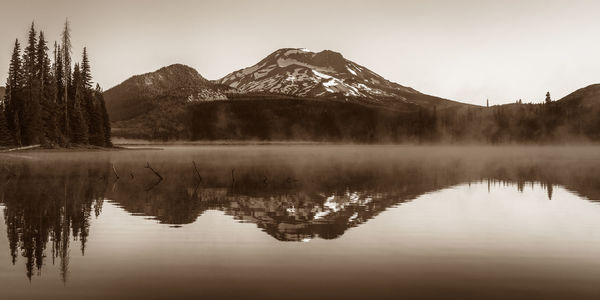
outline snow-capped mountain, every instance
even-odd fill
[[[196,69],[180,64],[174,64],[149,73],[134,76],[105,92],[106,106],[112,121],[123,121],[145,116],[150,112],[160,113],[169,110],[183,109],[188,103],[202,102],[255,100],[259,101],[303,98],[308,100],[345,101],[397,111],[416,111],[422,108],[429,109],[464,105],[453,101],[423,94],[411,88],[391,82],[360,65],[344,58],[341,54],[327,50],[317,53],[304,49],[286,49],[277,50],[254,66],[234,72],[219,80],[212,81],[205,79]]]
[[[276,51],[255,65],[232,73],[217,81],[218,82],[235,88],[241,92],[264,92],[305,97],[321,97],[364,98],[374,100],[385,98],[395,98],[406,101],[406,94],[421,94],[415,90],[389,81],[366,68],[345,58],[339,53],[327,50],[317,53],[304,49],[285,48]]]

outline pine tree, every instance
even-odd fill
[[[84,117],[84,113],[82,112],[81,103],[83,99],[83,81],[82,79],[79,65],[75,64],[73,71],[72,88],[72,100],[69,107],[69,123],[71,130],[71,141],[77,144],[88,144],[89,140],[87,123]]]
[[[72,84],[71,79],[71,42],[69,22],[67,18],[65,21],[63,31],[61,37],[62,39],[61,54],[63,70],[63,79],[64,89],[62,92],[63,96],[64,110],[64,121],[65,135],[70,137],[69,111],[68,113],[69,105],[69,101],[68,97],[69,89]]]
[[[42,131],[41,116],[42,112],[40,104],[40,82],[36,76],[36,57],[37,53],[36,49],[37,43],[37,34],[33,23],[32,23],[29,31],[28,44],[24,51],[23,57],[24,77],[24,87],[26,95],[24,103],[24,109],[23,116],[21,119],[21,131],[23,144],[28,145],[39,143],[42,139]]]
[[[38,42],[36,60],[36,76],[40,83],[40,102],[42,109],[42,117],[43,139],[48,144],[56,144],[58,141],[58,130],[56,122],[56,88],[54,79],[51,72],[50,60],[47,53],[48,49],[46,40],[42,31],[40,30]]]
[[[100,117],[96,115],[97,111],[95,105],[95,100],[91,89],[92,85],[91,69],[90,66],[86,47],[84,47],[82,55],[82,62],[80,66],[80,76],[81,84],[80,88],[82,96],[82,101],[81,105],[83,118],[86,123],[89,133],[90,143],[96,145],[102,146],[102,138],[99,138],[102,134],[98,131],[101,130],[101,124],[94,124],[100,120]]]
[[[99,84],[96,84],[96,90],[95,95],[97,99],[99,105],[99,109],[102,116],[102,120],[104,139],[104,147],[112,147],[111,134],[111,129],[110,120],[106,108],[105,101],[103,96],[103,92]]]
[[[22,64],[20,56],[20,44],[17,38],[15,42],[13,51],[9,67],[9,74],[6,85],[5,108],[5,116],[8,123],[9,130],[12,132],[13,139],[18,146],[22,145],[20,119],[22,118],[23,106],[23,73]]]
[[[89,102],[89,116],[90,120],[89,125],[89,136],[90,144],[98,146],[106,146],[105,135],[104,116],[102,112],[102,103],[103,99],[102,95],[102,91],[98,84],[95,89]]]
[[[88,112],[89,122],[89,143],[93,145],[100,146],[105,146],[105,137],[103,120],[103,116],[101,112],[101,107],[97,98],[96,91],[94,91],[88,105]]]
[[[57,98],[57,122],[60,134],[61,144],[66,144],[70,135],[70,131],[68,127],[67,118],[65,117],[67,112],[67,102],[64,96],[66,91],[65,85],[64,70],[62,50],[61,46],[55,44],[55,70],[54,79],[56,88]]]
[[[545,103],[548,104],[552,102],[550,92],[547,92],[545,100]]]
[[[23,64],[25,75],[25,84],[28,89],[32,86],[32,82],[33,82],[35,78],[36,60],[36,55],[37,35],[33,21],[28,34],[28,42],[27,46],[24,50],[23,57]]]
[[[90,65],[87,53],[87,49],[85,46],[83,49],[82,59],[81,70],[81,77],[83,84],[86,89],[90,89],[92,88],[92,84],[91,79],[92,81],[91,70]]]

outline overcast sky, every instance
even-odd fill
[[[4,82],[14,38],[25,40],[29,23],[33,20],[51,40],[57,39],[65,17],[71,21],[74,53],[78,61],[84,44],[88,47],[94,79],[107,89],[136,74],[148,72],[173,63],[181,63],[193,66],[207,79],[218,79],[231,72],[254,64],[278,48],[289,47],[305,47],[315,51],[328,49],[340,52],[347,58],[367,67],[391,81],[414,88],[424,93],[476,104],[484,104],[487,97],[492,104],[510,102],[521,98],[525,101],[542,101],[546,91],[551,91],[553,98],[560,98],[581,87],[600,82],[600,1],[506,0],[502,1],[474,0],[407,0],[307,0],[301,1],[267,0],[166,1],[142,0],[51,1],[3,0],[0,6],[0,79]]]

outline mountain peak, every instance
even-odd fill
[[[176,63],[161,68],[154,72],[178,72],[176,71],[183,72],[187,72],[197,74],[199,75],[198,71],[191,67],[183,64],[177,63]]]
[[[155,71],[134,76],[126,80],[121,84],[140,86],[149,91],[160,90],[166,90],[184,87],[190,87],[205,86],[210,84],[210,82],[197,72],[198,71],[191,67],[183,64],[174,64],[161,68]]]
[[[255,65],[232,73],[217,81],[243,92],[266,92],[305,97],[363,98],[376,102],[382,98],[395,98],[404,102],[405,98],[400,95],[405,93],[418,94],[415,90],[394,83],[387,80],[364,67],[344,58],[341,53],[330,50],[325,50],[316,53],[305,48],[282,48],[272,53]]]

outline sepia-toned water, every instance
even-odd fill
[[[0,155],[0,299],[189,299],[210,298],[291,299],[302,298],[329,299],[405,298],[416,299],[600,299],[600,147],[450,147],[303,145],[215,145],[95,152],[24,152]]]

